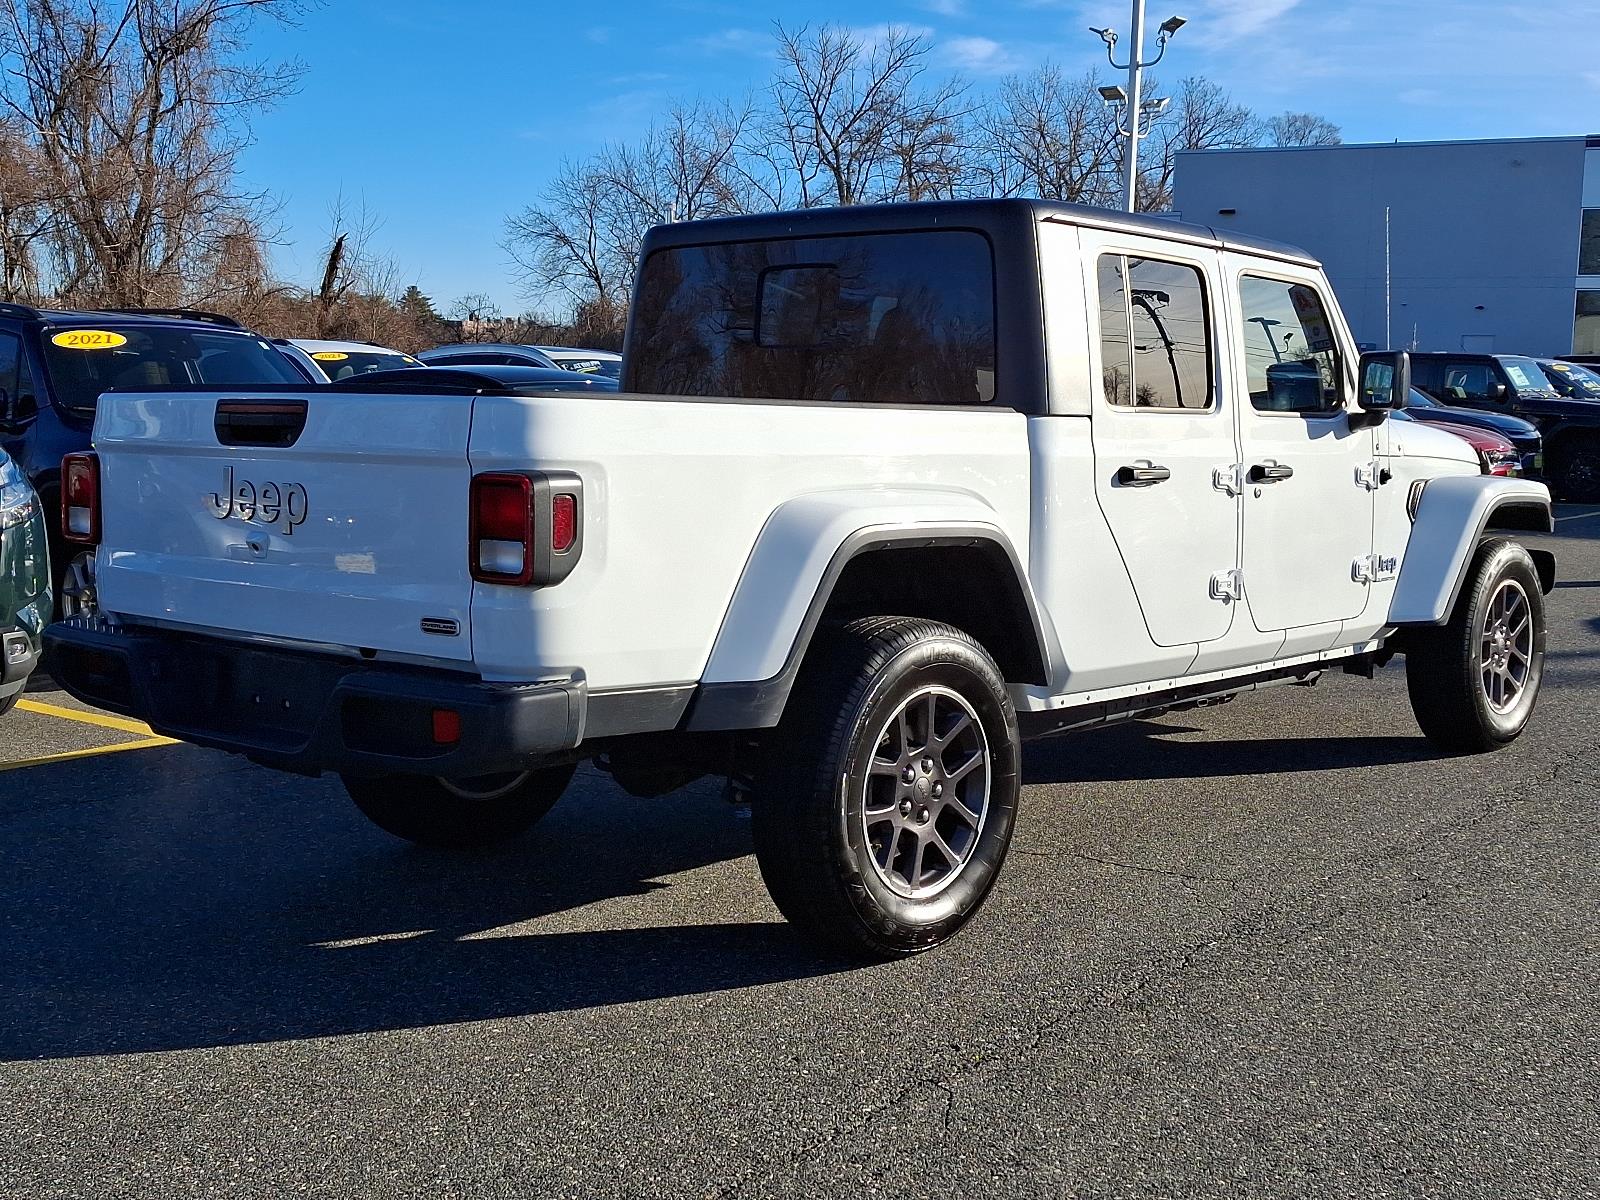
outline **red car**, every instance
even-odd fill
[[[1521,458],[1516,448],[1507,438],[1489,429],[1446,422],[1428,422],[1429,427],[1446,431],[1468,442],[1476,451],[1486,474],[1498,476],[1515,476],[1521,473]]]

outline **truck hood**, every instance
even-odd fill
[[[1596,423],[1600,425],[1600,400],[1589,400],[1571,397],[1552,396],[1518,397],[1517,404],[1518,412],[1534,418],[1545,417]]]
[[[1478,465],[1477,451],[1463,438],[1444,429],[1414,421],[1388,421],[1390,450],[1392,455],[1419,458],[1427,458]]]
[[[1427,423],[1444,422],[1459,425],[1491,429],[1514,441],[1538,438],[1538,428],[1530,422],[1512,414],[1449,406],[1431,406],[1426,408],[1406,409],[1412,419]]]

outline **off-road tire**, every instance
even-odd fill
[[[1548,472],[1552,491],[1558,499],[1578,503],[1600,503],[1600,437],[1585,434],[1567,436],[1551,452],[1547,452]]]
[[[23,693],[19,692],[0,700],[0,717],[8,714],[16,705]]]
[[[993,658],[970,636],[950,626],[921,618],[872,617],[821,630],[810,649],[780,724],[764,749],[753,789],[753,835],[757,860],[771,897],[785,917],[812,938],[854,956],[883,959],[924,952],[951,937],[977,912],[997,877],[1011,840],[1020,789],[1020,742],[1015,711]],[[932,838],[930,827],[959,849],[957,865],[936,848],[926,860],[920,847]],[[887,794],[895,807],[932,795],[911,808],[903,829],[888,809],[871,810]],[[969,754],[981,750],[988,758],[976,769]],[[981,799],[975,790],[980,769],[986,777]],[[976,822],[965,806],[981,804]],[[951,871],[927,884],[943,865]],[[884,770],[898,756],[901,768]]]
[[[1443,626],[1408,629],[1405,658],[1411,706],[1424,735],[1438,748],[1455,753],[1478,753],[1499,749],[1519,737],[1534,710],[1542,677],[1546,640],[1544,601],[1536,568],[1526,549],[1515,541],[1497,538],[1481,542],[1469,567],[1449,621]],[[1529,624],[1520,684],[1502,708],[1490,696],[1494,685],[1485,678],[1494,675],[1493,613],[1487,610],[1512,591],[1520,594]],[[1508,669],[1517,669],[1518,657],[1507,655]]]
[[[574,763],[527,772],[519,783],[514,775],[483,777],[472,780],[445,781],[428,776],[342,777],[346,789],[360,811],[378,827],[395,836],[429,848],[464,849],[495,845],[520,835],[537,823],[560,799],[575,772]]]

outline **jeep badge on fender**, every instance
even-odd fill
[[[247,479],[236,480],[233,466],[225,467],[225,482],[221,490],[206,497],[206,503],[213,516],[221,520],[236,516],[245,521],[256,521],[278,529],[286,535],[292,535],[295,528],[304,523],[309,513],[309,499],[307,489],[300,484],[265,481],[259,484]]]

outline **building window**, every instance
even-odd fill
[[[1107,403],[1121,407],[1203,410],[1211,407],[1210,331],[1203,278],[1195,267],[1146,258],[1103,255],[1098,264],[1103,390]]]
[[[1582,212],[1582,219],[1580,239],[1579,274],[1600,276],[1600,209],[1587,209]]]
[[[1573,354],[1600,354],[1600,289],[1577,292],[1575,321],[1573,339]]]

